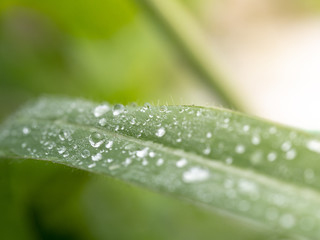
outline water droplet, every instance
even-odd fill
[[[113,141],[109,141],[105,146],[107,149],[111,149],[113,145]]]
[[[181,142],[182,140],[183,139],[179,138],[175,141],[177,142]]]
[[[292,145],[291,146],[291,142],[287,141],[285,142],[281,145],[281,149],[286,152],[290,149]]]
[[[315,177],[315,173],[314,173],[313,169],[308,168],[308,170],[307,168],[304,172],[304,177],[307,182],[311,182],[313,181]]]
[[[96,155],[91,156],[91,159],[94,161],[98,161],[102,159],[102,154],[101,153],[97,153]]]
[[[210,147],[206,147],[203,151],[203,154],[208,155],[210,154],[211,150],[211,148]]]
[[[211,138],[212,137],[212,133],[210,132],[209,131],[206,135],[207,138]]]
[[[126,158],[124,162],[123,161],[123,165],[127,166],[131,164],[132,162],[133,161],[129,158]]]
[[[23,148],[25,148],[27,145],[27,143],[22,143],[21,146]]]
[[[166,112],[167,110],[167,106],[163,106],[165,105],[161,106],[160,105],[159,111],[162,112]]]
[[[62,146],[63,147],[58,147],[57,150],[59,154],[62,154],[66,151],[66,147]]]
[[[144,166],[148,165],[148,162],[145,158],[142,162],[143,167]]]
[[[245,146],[241,144],[240,144],[238,145],[237,145],[235,149],[236,153],[241,154],[243,154],[245,151]]]
[[[133,117],[130,121],[130,122],[131,125],[135,125],[136,123],[136,119],[134,118]]]
[[[276,160],[277,156],[278,155],[274,152],[270,152],[267,156],[268,161],[272,162]]]
[[[262,152],[258,150],[251,154],[250,159],[251,163],[254,164],[258,164],[262,161],[263,157],[263,156]]]
[[[63,141],[67,140],[71,140],[71,135],[70,131],[64,130],[60,130],[59,135],[58,135],[60,140]]]
[[[283,215],[282,215],[280,219],[280,223],[282,227],[287,229],[292,228],[295,224],[296,221],[293,215],[289,214],[285,214]]]
[[[257,145],[260,144],[260,137],[258,136],[253,136],[251,140],[251,141],[253,145]]]
[[[151,158],[155,157],[155,153],[154,152],[150,152],[149,155]]]
[[[250,193],[255,193],[257,191],[257,187],[255,183],[247,180],[242,179],[242,180],[239,181],[238,186],[240,190],[240,191]]]
[[[295,149],[293,149],[289,150],[286,154],[286,158],[289,160],[293,160],[296,156],[297,154]]]
[[[159,166],[163,165],[164,161],[161,157],[159,160],[158,158],[156,165]]]
[[[166,132],[165,128],[162,127],[158,129],[156,133],[156,136],[159,137],[163,137],[164,136]]]
[[[209,174],[210,175],[208,170],[200,168],[201,167],[193,167],[183,173],[183,181],[187,183],[198,182],[203,181],[209,178]]]
[[[100,133],[96,132],[92,133],[89,137],[89,141],[92,147],[97,148],[101,146],[102,143],[103,145],[104,140],[102,135]]]
[[[187,160],[184,158],[180,159],[180,160],[176,162],[176,166],[180,168],[184,167],[187,163]]]
[[[244,125],[243,127],[243,131],[246,132],[248,132],[250,130],[250,126],[248,125]]]
[[[22,134],[28,135],[30,133],[30,129],[27,127],[23,127],[22,132],[24,133]]]
[[[124,112],[125,108],[122,104],[116,104],[115,106],[114,104],[112,111],[113,111],[113,115],[116,116],[117,116]]]
[[[96,163],[93,163],[89,165],[88,164],[88,168],[92,168],[96,166]]]
[[[109,159],[111,158],[107,159],[108,164],[109,163],[113,162],[113,159]]]
[[[152,106],[150,103],[146,102],[143,107],[144,107],[145,110],[150,109]]]
[[[312,140],[308,141],[306,145],[309,150],[317,153],[320,153],[320,141],[316,140]]]
[[[269,130],[270,135],[271,134],[275,134],[277,131],[276,127],[270,127]]]
[[[110,110],[110,106],[106,105],[107,104],[103,104],[98,106],[94,109],[94,113],[93,111],[95,117],[99,117],[106,113]]]
[[[140,158],[146,157],[148,153],[148,148],[145,148],[141,150],[136,152],[136,155]]]
[[[104,118],[103,118],[99,120],[99,125],[102,126],[106,126],[107,122],[108,121]]]
[[[86,149],[82,151],[81,156],[83,158],[88,158],[90,155],[90,151]]]
[[[231,157],[229,157],[226,159],[226,163],[229,165],[232,164],[233,160]]]

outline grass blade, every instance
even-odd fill
[[[50,161],[96,173],[109,175],[127,182],[189,200],[276,231],[285,232],[293,236],[309,239],[316,239],[320,234],[320,213],[318,209],[320,202],[319,162],[320,146],[320,139],[315,135],[243,115],[232,111],[191,106],[151,106],[147,103],[144,107],[102,104],[98,104],[83,100],[48,97],[28,104],[4,123],[0,130],[0,158],[36,159]]]

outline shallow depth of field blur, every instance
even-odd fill
[[[219,102],[188,64],[167,35],[147,12],[135,0],[71,0],[67,1],[13,0],[0,0],[0,117],[1,121],[26,101],[44,94],[50,94],[79,97],[91,100],[126,104],[132,102],[158,104],[191,104],[207,106],[219,106]],[[270,239],[269,235],[224,216],[173,198],[152,193],[103,176],[98,176],[50,163],[30,160],[26,161],[0,161],[0,239],[190,239],[241,239]],[[247,113],[290,125],[315,131],[320,131],[320,114],[318,110],[320,78],[320,4],[315,0],[176,0],[194,20],[209,41],[208,51],[213,53],[228,87],[240,97]]]

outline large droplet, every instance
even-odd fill
[[[104,140],[102,135],[100,133],[96,132],[92,133],[89,137],[89,141],[92,147],[96,148],[102,145],[100,144],[103,144]]]
[[[115,106],[114,104],[112,111],[114,116],[117,116],[124,112],[125,108],[122,104],[116,104]]]

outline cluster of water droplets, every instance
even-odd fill
[[[64,161],[81,168],[103,171],[134,181],[146,184],[157,184],[171,191],[181,188],[193,188],[197,198],[206,203],[221,205],[226,209],[235,210],[244,213],[253,212],[264,207],[259,205],[262,199],[266,199],[269,207],[263,211],[266,221],[275,222],[286,229],[298,227],[308,232],[315,228],[318,217],[306,216],[299,219],[288,210],[288,206],[294,207],[295,201],[290,198],[290,193],[276,194],[270,190],[261,191],[262,187],[257,183],[242,176],[240,170],[238,178],[226,175],[225,171],[237,171],[245,165],[252,169],[264,169],[265,173],[287,179],[291,179],[290,166],[300,155],[299,149],[303,147],[309,151],[305,156],[315,159],[320,153],[320,140],[311,138],[303,142],[299,140],[295,131],[289,130],[283,134],[275,126],[256,126],[253,121],[244,124],[229,112],[217,114],[206,109],[189,107],[170,107],[166,106],[156,107],[146,104],[142,107],[126,106],[119,104],[113,106],[104,103],[99,105],[70,105],[59,110],[59,117],[51,126],[43,125],[40,120],[18,128],[15,134],[21,146],[21,152],[28,156],[42,159],[43,155],[56,158],[56,154]],[[316,184],[317,171],[311,167],[296,169],[294,178],[308,185]],[[36,143],[32,145],[26,140],[31,136],[41,144],[37,148]],[[48,109],[48,119],[52,119],[51,114]],[[150,173],[154,174],[154,179],[150,179]],[[212,192],[213,187],[217,190]],[[72,118],[67,117],[72,114]]]

